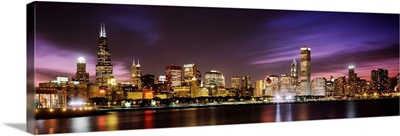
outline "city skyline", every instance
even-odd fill
[[[230,77],[248,75],[252,78],[252,83],[269,75],[289,74],[291,62],[295,59],[299,62],[301,46],[308,46],[312,49],[311,58],[311,79],[318,77],[328,78],[332,74],[336,79],[341,75],[347,75],[349,65],[355,65],[355,71],[359,77],[369,80],[373,69],[383,68],[388,69],[390,78],[396,76],[399,70],[398,66],[399,36],[399,16],[394,14],[374,14],[352,13],[263,10],[240,10],[216,8],[196,8],[174,7],[107,5],[106,11],[101,4],[82,7],[78,4],[61,5],[53,3],[39,3],[37,22],[36,67],[37,76],[36,83],[49,81],[59,75],[65,75],[71,78],[76,70],[76,58],[83,56],[87,61],[87,71],[90,75],[90,82],[94,82],[95,70],[100,23],[105,23],[107,28],[108,46],[111,52],[114,68],[114,76],[118,82],[129,81],[132,60],[140,59],[143,74],[165,75],[164,67],[171,64],[180,66],[191,63],[195,63],[203,76],[207,71],[214,70],[222,71],[230,86]],[[66,6],[75,10],[65,10]],[[44,13],[48,10],[55,11],[50,13]],[[81,15],[80,10],[86,10]],[[179,16],[174,15],[179,12]],[[251,16],[246,15],[251,12]],[[49,18],[54,18],[51,22]],[[244,20],[235,20],[239,18]]]

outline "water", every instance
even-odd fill
[[[118,130],[143,129],[173,127],[199,126],[212,125],[235,124],[271,122],[282,122],[308,120],[333,119],[344,118],[366,117],[387,116],[394,116],[399,115],[399,99],[391,99],[387,100],[375,100],[363,101],[341,102],[302,103],[290,104],[264,105],[248,105],[221,107],[190,108],[184,109],[145,110],[143,111],[129,111],[111,112],[106,115],[58,119],[36,120],[36,134],[68,133],[75,132],[106,131]]]

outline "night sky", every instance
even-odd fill
[[[257,80],[263,79],[268,75],[290,74],[290,65],[294,58],[300,65],[300,47],[307,45],[311,48],[311,78],[320,77],[329,78],[331,74],[336,78],[342,75],[348,76],[348,66],[353,64],[359,77],[369,80],[371,69],[384,68],[389,69],[389,77],[395,77],[399,71],[399,14],[382,14],[360,13],[269,10],[218,8],[197,8],[162,6],[122,5],[89,4],[45,3],[37,3],[36,18],[36,84],[53,80],[59,75],[68,76],[70,80],[75,75],[77,58],[81,56],[86,58],[90,81],[94,83],[95,67],[97,60],[97,54],[100,23],[106,23],[108,46],[111,52],[111,62],[114,67],[114,76],[118,82],[129,81],[130,71],[133,59],[140,59],[143,74],[164,75],[166,65],[173,64],[182,66],[188,63],[195,63],[202,74],[203,79],[206,71],[217,70],[224,74],[227,86],[230,87],[230,77],[237,76],[250,75],[252,84]]]

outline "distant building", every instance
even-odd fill
[[[158,79],[159,83],[164,84],[166,81],[166,76],[164,75],[160,75]]]
[[[348,91],[349,95],[353,95],[357,93],[358,92],[357,83],[357,73],[356,75],[354,68],[356,67],[352,66],[349,66],[348,69],[349,70],[348,75],[348,80],[347,84],[348,82],[349,92]]]
[[[193,77],[195,77],[197,73],[196,64],[192,63],[193,64],[184,64],[183,69],[183,85],[190,85],[190,83]]]
[[[400,91],[399,88],[400,90],[400,73],[398,73],[397,76],[397,85],[395,90],[398,91]]]
[[[241,91],[240,96],[248,96],[249,92],[249,90],[250,90],[252,86],[251,83],[250,76],[242,76],[241,81],[241,89],[240,89]]]
[[[291,76],[290,74],[292,86],[294,86],[298,84],[298,66],[296,60],[294,59],[291,65]]]
[[[301,94],[299,95],[310,95],[310,86],[311,64],[310,59],[311,61],[311,48],[307,47],[308,46],[305,46],[301,47],[300,63],[301,69]]]
[[[89,83],[89,73],[86,72],[86,62],[84,58],[83,57],[79,57],[77,60],[77,70],[75,75],[72,79],[72,81],[77,81],[83,83],[87,83],[85,84]]]
[[[389,80],[388,71],[387,69],[383,69],[379,68],[381,69],[375,69],[371,71],[371,79],[373,88],[376,92],[380,93],[384,93],[384,92],[389,90]]]
[[[283,95],[292,94],[290,93],[295,93],[292,85],[293,82],[292,81],[293,77],[291,76],[286,75],[288,74],[282,74],[280,80],[280,93]]]
[[[165,71],[167,87],[168,87],[172,89],[174,87],[181,86],[182,84],[182,67],[174,65],[168,65],[170,66],[166,66]]]
[[[205,73],[205,86],[206,88],[210,88],[225,87],[225,78],[223,74],[220,71],[212,70]]]
[[[268,96],[274,96],[278,94],[280,94],[279,89],[279,77],[276,75],[270,75],[265,78],[265,95]]]
[[[255,90],[254,97],[262,97],[264,93],[265,89],[265,81],[263,80],[257,80],[255,83]]]
[[[239,81],[240,81],[238,76],[235,76],[231,78],[231,88],[238,89],[239,89]]]
[[[202,82],[201,78],[202,80],[201,72],[198,70],[196,70],[196,76],[195,76],[197,80],[197,84],[200,88],[202,86]]]
[[[312,86],[312,95],[315,96],[325,96],[326,94],[326,79],[323,77],[319,77],[321,78],[317,78],[313,79],[311,84]]]
[[[334,94],[336,95],[343,96],[341,95],[346,95],[347,85],[346,77],[345,76],[341,76],[335,80],[334,83]]]
[[[142,88],[153,88],[155,84],[155,80],[156,80],[154,75],[148,74],[144,74],[146,75],[142,75],[140,78],[142,84]]]
[[[107,40],[105,26],[104,24],[101,24],[101,28],[100,32],[99,43],[98,51],[97,55],[98,55],[96,67],[96,78],[95,83],[100,86],[103,87],[107,87],[107,82],[108,78],[112,76],[113,72],[113,66],[111,63],[111,53],[107,46]]]
[[[140,77],[141,79],[142,74],[141,70],[141,66],[139,61],[139,59],[137,64],[135,64],[135,63],[134,59],[131,67],[131,73],[130,73],[131,75],[130,80],[133,86],[137,86],[138,89],[142,89],[142,83]]]

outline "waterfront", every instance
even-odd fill
[[[288,103],[261,105],[244,105],[220,107],[187,108],[179,109],[146,110],[110,112],[106,115],[70,118],[58,119],[36,120],[36,134],[64,133],[75,132],[103,131],[158,128],[175,127],[198,126],[213,125],[236,124],[250,123],[273,122],[300,121],[305,120],[335,119],[344,118],[366,117],[387,116],[395,116],[399,115],[399,99],[381,99],[377,100],[347,101],[308,103]]]

